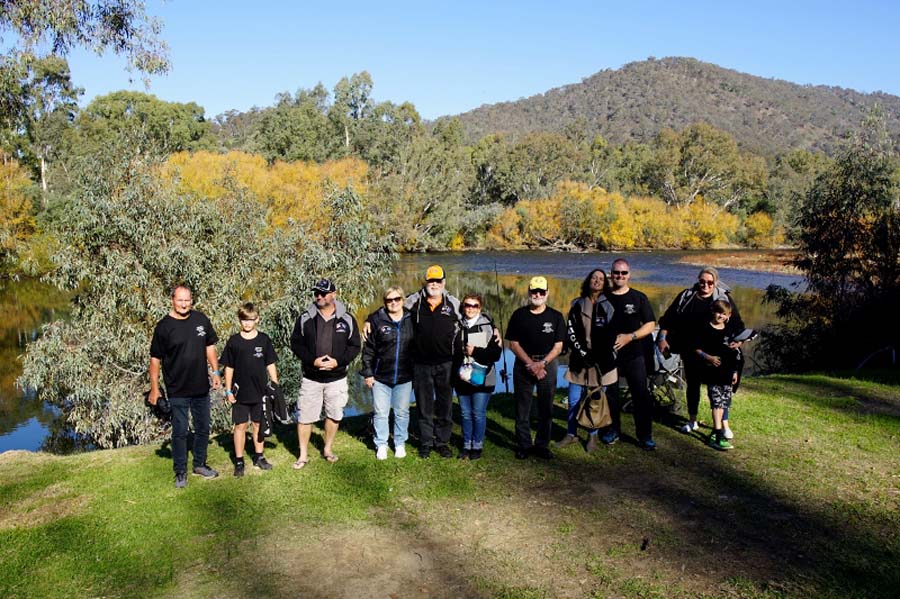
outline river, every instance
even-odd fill
[[[535,275],[546,275],[550,287],[547,303],[565,313],[570,300],[577,295],[582,278],[592,269],[598,267],[608,270],[613,257],[625,257],[631,265],[633,287],[646,293],[659,317],[680,289],[696,280],[698,267],[679,263],[692,252],[588,253],[563,253],[532,251],[490,251],[403,255],[398,261],[392,281],[410,292],[420,287],[425,269],[431,264],[441,264],[447,273],[447,289],[460,298],[465,292],[479,292],[484,297],[486,311],[504,326],[513,310],[525,303],[528,280]],[[34,392],[17,388],[15,382],[21,371],[20,357],[28,341],[36,337],[42,324],[65,316],[68,297],[46,285],[33,281],[8,281],[0,283],[0,302],[5,317],[0,328],[0,452],[15,449],[66,452],[76,448],[55,409],[34,399]],[[759,328],[774,320],[774,308],[761,303],[764,289],[772,283],[788,287],[802,284],[799,276],[730,269],[719,269],[723,281],[732,287],[734,298],[748,327]],[[354,393],[354,400],[349,408],[350,413],[369,411],[371,405],[363,393]],[[360,321],[381,303],[374,297],[371,305],[358,311]],[[354,388],[360,389],[359,377],[353,376]]]

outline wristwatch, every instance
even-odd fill
[[[638,337],[636,333],[632,333],[631,338],[632,336],[632,341],[637,341],[638,339]]]

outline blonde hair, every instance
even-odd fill
[[[719,275],[717,270],[714,267],[708,266],[702,269],[698,275],[698,278],[704,274],[709,274],[713,279],[714,285],[717,285],[719,282]]]
[[[405,298],[405,294],[403,289],[398,286],[389,286],[383,293],[382,299],[384,302],[391,293],[398,293],[401,298]]]
[[[239,319],[244,320],[256,319],[259,315],[258,311],[253,303],[247,302],[240,306],[237,313]]]

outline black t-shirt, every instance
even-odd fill
[[[709,355],[718,357],[722,360],[720,366],[716,367],[706,360],[700,360],[701,368],[701,382],[708,384],[728,385],[732,383],[733,373],[737,371],[738,351],[728,347],[727,343],[731,339],[727,326],[722,329],[715,329],[708,320],[695,333],[690,344],[690,353],[695,355],[697,348]]]
[[[169,397],[195,397],[205,395],[209,392],[209,383],[206,353],[207,346],[214,345],[218,338],[208,318],[200,312],[191,311],[186,319],[177,319],[167,314],[155,327],[150,349],[151,358],[161,359],[166,390]]]
[[[631,334],[635,332],[644,324],[655,320],[655,316],[647,296],[641,292],[630,288],[625,294],[617,295],[613,293],[605,294],[613,307],[614,312],[610,324],[612,337],[619,334]],[[629,360],[643,354],[642,341],[638,342],[631,342],[618,351],[618,359],[623,360]]]
[[[234,369],[232,384],[239,386],[235,397],[238,402],[244,404],[254,404],[262,402],[262,396],[266,394],[267,376],[267,366],[273,364],[277,361],[277,356],[270,338],[262,332],[258,332],[257,336],[252,339],[245,339],[239,333],[231,336],[228,341],[219,362],[225,367],[229,367]]]
[[[565,341],[566,327],[563,315],[558,311],[548,306],[541,314],[534,314],[528,305],[516,310],[510,319],[506,333],[507,340],[517,342],[529,356],[542,356],[548,354],[556,343]]]

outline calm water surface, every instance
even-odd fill
[[[400,284],[408,293],[420,288],[425,269],[431,264],[440,263],[447,271],[447,289],[459,298],[466,292],[482,293],[486,310],[504,328],[513,310],[525,303],[528,280],[535,275],[547,276],[550,286],[548,304],[565,313],[571,299],[578,295],[581,280],[591,269],[599,267],[607,271],[613,258],[625,257],[631,265],[633,287],[647,293],[658,317],[678,292],[695,281],[699,267],[677,263],[691,252],[646,252],[630,254],[596,253],[562,253],[523,251],[519,252],[467,252],[402,256],[390,283]],[[54,409],[34,399],[34,393],[17,388],[15,382],[21,371],[20,357],[28,341],[36,337],[42,324],[66,316],[67,297],[48,286],[32,281],[0,282],[0,302],[5,318],[0,326],[0,452],[13,449],[63,451],[73,449],[72,439]],[[759,328],[775,319],[773,308],[761,304],[763,290],[769,285],[800,286],[801,277],[730,269],[719,269],[723,281],[730,286],[747,326]],[[357,376],[352,375],[350,381],[358,392],[353,394],[349,414],[371,411],[371,400]],[[381,306],[378,297],[356,313],[360,323],[370,311]]]

